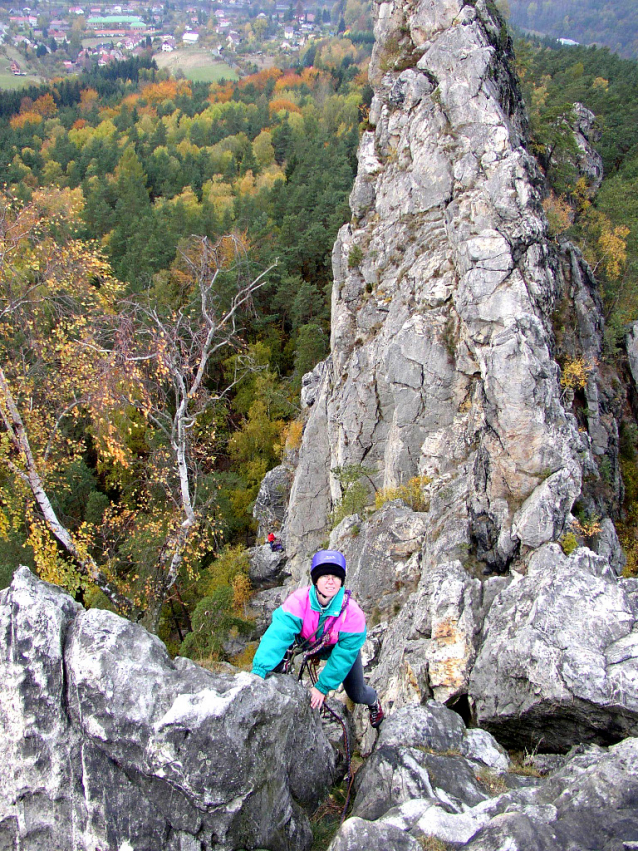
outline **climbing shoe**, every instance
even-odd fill
[[[371,705],[368,707],[370,715],[370,723],[373,728],[378,728],[382,722],[384,718],[384,714],[383,710],[381,706],[380,700],[377,700],[375,704]]]

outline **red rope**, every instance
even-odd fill
[[[354,777],[351,770],[351,756],[350,741],[347,726],[345,722],[324,700],[321,709],[323,715],[330,714],[341,726],[343,731],[346,766],[346,778],[348,782],[345,801],[339,825],[343,824],[348,809]],[[313,651],[307,651],[304,656],[298,677],[298,681],[301,681],[305,670],[307,669],[312,686],[316,686],[317,680],[317,671],[320,661],[317,655],[321,647]]]

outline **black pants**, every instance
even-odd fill
[[[365,683],[363,675],[363,666],[361,658],[361,654],[359,651],[350,671],[346,676],[343,682],[344,688],[348,697],[355,703],[371,706],[377,702],[378,696],[376,690]],[[283,672],[284,666],[283,660],[273,671],[275,673]]]

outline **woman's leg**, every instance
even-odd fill
[[[363,667],[361,657],[361,653],[359,652],[351,669],[343,682],[346,693],[351,700],[355,703],[371,706],[375,704],[378,698],[376,690],[364,682],[363,673]]]

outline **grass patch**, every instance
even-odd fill
[[[340,826],[347,793],[347,782],[345,781],[333,788],[327,799],[321,804],[310,819],[313,836],[311,851],[325,851],[337,832]]]
[[[418,841],[424,851],[448,851],[449,847],[447,843],[432,835],[419,837]]]
[[[237,80],[238,76],[237,72],[224,63],[218,63],[212,66],[204,66],[187,70],[184,70],[185,76],[193,82],[203,82],[214,83],[218,82],[222,79],[229,80]]]
[[[222,79],[231,80],[239,79],[237,72],[225,63],[214,58],[208,50],[197,48],[177,49],[170,53],[157,53],[154,58],[160,68],[167,68],[173,76],[180,70],[185,77],[194,82],[203,82],[214,83]]]
[[[509,753],[511,763],[508,769],[508,773],[524,776],[538,777],[542,776],[541,772],[534,766],[533,762],[534,752],[531,753],[527,751],[521,752],[515,751]]]
[[[28,85],[40,84],[42,80],[38,77],[29,75],[25,76],[16,76],[9,71],[0,70],[0,89],[13,91],[21,89]]]
[[[507,791],[507,785],[502,777],[490,768],[486,767],[479,770],[476,775],[476,779],[489,795],[494,796],[501,794]]]

